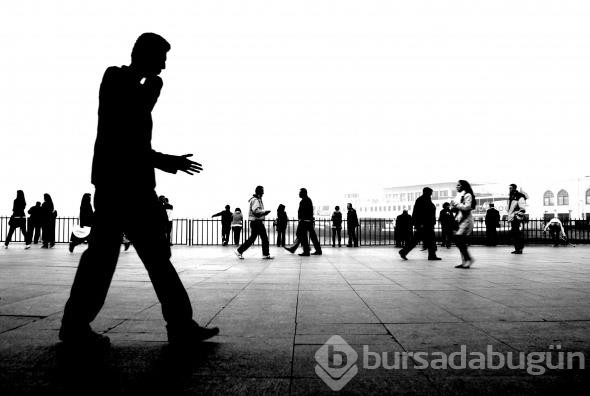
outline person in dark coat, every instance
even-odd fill
[[[500,215],[498,210],[494,208],[494,203],[490,203],[489,208],[486,212],[485,220],[486,230],[486,241],[487,246],[497,246],[497,229],[500,224]]]
[[[93,224],[94,213],[91,202],[91,193],[84,193],[81,201],[79,217],[79,224],[80,230],[75,230],[70,237],[69,250],[72,253],[75,247],[85,242],[87,242],[90,230],[87,228],[91,228]],[[76,233],[81,233],[77,236]],[[85,231],[88,231],[87,235]]]
[[[20,228],[21,232],[25,239],[25,249],[29,249],[31,244],[30,235],[27,231],[26,222],[26,216],[25,212],[26,204],[24,193],[22,190],[18,190],[16,194],[16,198],[13,202],[12,214],[9,220],[9,230],[5,242],[5,248],[8,248],[10,242],[13,234],[16,229]]]
[[[304,251],[298,256],[322,255],[322,251],[314,226],[313,204],[311,199],[310,199],[306,188],[301,188],[299,194],[301,199],[298,211],[298,217],[299,221],[296,233],[297,239],[293,245],[289,247],[284,248],[290,252],[294,254],[300,243]],[[310,238],[315,248],[314,253],[310,253],[309,240]]]
[[[274,226],[276,227],[277,234],[277,238],[276,245],[279,247],[285,247],[285,239],[286,231],[288,224],[288,217],[285,210],[285,205],[279,204],[277,211],[277,217],[274,222]]]
[[[522,254],[525,245],[524,238],[524,226],[526,201],[527,197],[522,193],[518,191],[516,184],[509,184],[509,199],[507,220],[511,225],[511,234],[514,244],[515,250],[510,253],[514,254]]]
[[[351,203],[347,203],[347,224],[348,240],[347,247],[358,247],[358,235],[357,228],[360,226],[356,210],[353,208]]]
[[[228,245],[231,228],[233,214],[230,209],[230,205],[226,205],[224,210],[213,215],[212,214],[212,218],[216,217],[221,216],[222,232],[222,246]]]
[[[171,261],[171,250],[166,237],[166,226],[162,214],[162,206],[155,191],[155,168],[171,173],[184,172],[190,175],[202,171],[202,165],[190,160],[192,153],[178,156],[159,153],[152,149],[152,110],[158,99],[163,83],[159,75],[166,66],[166,58],[171,45],[162,37],[153,33],[143,33],[134,45],[129,66],[109,67],[104,74],[99,93],[98,128],[94,151],[91,180],[96,188],[94,195],[95,216],[87,250],[82,255],[63,315],[59,338],[64,344],[73,347],[106,347],[110,342],[108,337],[92,331],[90,324],[97,316],[103,305],[118,261],[122,233],[127,236],[144,264],[158,298],[166,325],[169,343],[182,348],[196,345],[203,340],[218,334],[219,328],[202,328],[193,319],[193,312],[190,299]]]
[[[42,248],[50,248],[54,247],[55,243],[55,226],[57,214],[57,211],[55,211],[53,202],[51,196],[45,192],[44,197],[44,201],[41,206],[42,212],[42,237],[43,243]]]
[[[436,254],[436,248],[434,228],[436,221],[435,213],[437,209],[431,199],[433,189],[424,186],[422,195],[416,199],[414,206],[412,217],[412,221],[416,231],[409,244],[400,250],[399,254],[402,259],[407,260],[407,254],[422,240],[428,251],[428,260],[442,260]]]
[[[335,210],[331,216],[332,226],[332,247],[336,247],[336,236],[338,241],[338,247],[341,247],[341,240],[342,218],[342,213],[339,206],[335,206]]]
[[[439,218],[438,220],[441,227],[441,238],[442,240],[441,245],[450,248],[451,246],[451,242],[453,235],[454,228],[456,223],[455,216],[451,210],[449,202],[443,203],[443,208],[439,213]]]
[[[31,207],[28,211],[29,217],[28,221],[28,225],[29,239],[33,241],[34,244],[38,244],[39,239],[41,235],[42,217],[42,213],[41,202],[37,201],[35,206]]]
[[[395,228],[395,237],[396,247],[403,247],[407,246],[412,236],[412,231],[411,216],[409,215],[407,210],[403,210],[402,214],[398,215],[396,219]]]

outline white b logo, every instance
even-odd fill
[[[358,373],[358,369],[355,363],[358,357],[356,352],[344,339],[337,335],[333,335],[316,353],[315,358],[318,363],[315,367],[315,373],[334,391],[339,391]]]

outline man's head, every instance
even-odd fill
[[[229,211],[230,209],[230,205],[226,205],[225,207],[226,208],[224,209]]]
[[[515,192],[517,189],[517,185],[515,184],[511,184],[510,183],[509,188],[510,193]]]
[[[429,187],[424,187],[423,190],[423,195],[427,197],[431,197],[433,192],[433,190]]]
[[[448,209],[450,207],[450,203],[448,202],[444,202],[443,205],[443,209]]]
[[[260,186],[260,185],[256,187],[255,192],[256,195],[261,196],[264,194],[264,190],[263,186]]]
[[[492,208],[496,207],[495,206],[494,203],[489,203],[489,207]]]
[[[136,41],[131,54],[131,64],[136,70],[143,74],[151,74],[158,75],[165,69],[166,57],[167,52],[170,50],[171,46],[164,38],[154,33],[143,33]]]
[[[301,188],[299,193],[299,197],[302,198],[307,197],[308,195],[307,189],[305,188]]]
[[[339,211],[340,209],[340,207],[339,206],[335,206],[335,211]]]
[[[352,204],[351,203],[347,203],[347,208],[348,210],[352,209]]]
[[[402,213],[405,215],[407,215],[408,214],[408,210],[406,210],[404,209]]]

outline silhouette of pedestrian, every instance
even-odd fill
[[[285,247],[285,237],[289,219],[285,210],[285,205],[280,204],[277,209],[277,217],[274,222],[277,232],[277,238],[276,245],[279,247]]]
[[[249,206],[250,236],[235,252],[236,256],[241,259],[243,259],[243,254],[256,240],[260,236],[262,244],[263,259],[273,259],[274,257],[270,256],[269,249],[269,241],[264,223],[265,217],[270,211],[265,210],[262,200],[262,196],[264,195],[264,190],[263,186],[256,186],[255,193],[249,200]]]
[[[33,240],[33,244],[38,244],[39,239],[41,235],[42,218],[43,214],[42,213],[41,202],[37,201],[35,205],[28,210],[29,217],[28,224],[29,240]]]
[[[82,198],[80,208],[79,219],[79,225],[80,229],[73,232],[70,238],[69,251],[72,252],[77,245],[87,242],[90,230],[93,224],[94,213],[91,202],[91,193],[85,193]]]
[[[524,230],[521,228],[525,219],[525,214],[526,196],[517,190],[517,184],[509,184],[509,206],[507,218],[511,225],[511,234],[515,249],[511,254],[522,254],[524,247]]]
[[[14,232],[18,227],[20,230],[25,239],[25,249],[29,249],[31,242],[30,235],[27,231],[25,210],[26,206],[26,202],[23,190],[18,190],[16,194],[16,198],[13,202],[12,214],[9,220],[9,230],[5,242],[5,248],[7,249],[12,238]]]
[[[313,204],[311,199],[310,199],[306,188],[301,188],[299,194],[301,199],[298,211],[298,225],[296,233],[297,238],[293,245],[289,247],[284,248],[291,253],[295,253],[300,243],[304,251],[298,256],[322,255],[322,251],[314,226]],[[314,253],[310,253],[309,240],[310,238],[315,249]]]
[[[222,230],[222,246],[228,245],[233,215],[230,209],[230,205],[226,205],[225,210],[212,215],[212,218],[216,217],[221,216]]]
[[[173,205],[171,205],[168,198],[164,196],[164,204],[163,206],[165,211],[167,223],[166,232],[167,237],[169,245],[169,246],[173,246],[172,239],[173,217],[172,218],[173,209]]]
[[[358,247],[358,239],[357,228],[360,226],[356,210],[353,208],[351,203],[347,203],[347,222],[348,240],[347,247]]]
[[[439,213],[439,223],[441,227],[441,237],[442,241],[441,246],[444,246],[450,249],[455,223],[456,225],[455,216],[450,209],[450,206],[449,202],[443,203],[443,208]]]
[[[473,264],[473,260],[468,251],[467,244],[468,243],[467,239],[472,232],[474,227],[474,220],[471,212],[476,207],[475,195],[469,183],[464,180],[459,180],[456,186],[458,193],[457,197],[450,203],[457,212],[456,220],[458,224],[458,228],[455,234],[455,243],[461,254],[462,260],[462,264],[455,266],[457,268],[467,269]]]
[[[129,66],[109,67],[104,74],[99,95],[98,128],[92,168],[92,182],[96,188],[94,199],[96,211],[88,248],[82,256],[64,312],[59,337],[65,344],[78,345],[106,346],[109,342],[108,337],[92,332],[90,325],[103,305],[116,267],[123,231],[131,241],[148,272],[161,306],[167,329],[169,343],[176,345],[191,345],[218,334],[219,328],[202,328],[192,318],[193,313],[188,295],[176,271],[170,262],[171,252],[166,236],[166,227],[162,215],[162,208],[155,190],[155,167],[170,173],[182,171],[190,175],[202,171],[201,165],[188,159],[192,154],[178,156],[159,153],[151,149],[152,123],[151,112],[158,99],[163,84],[159,74],[165,68],[166,56],[171,47],[165,39],[153,33],[144,33],[137,40],[133,49]]]
[[[42,248],[50,248],[54,247],[55,243],[55,225],[57,216],[57,212],[54,208],[54,205],[51,197],[48,193],[44,193],[44,201],[41,206],[42,212],[42,237],[43,243]]]
[[[240,237],[243,226],[243,216],[240,208],[236,208],[233,214],[232,215],[231,227],[233,232],[233,235],[234,245],[239,246],[240,244]]]
[[[494,203],[489,203],[489,208],[486,212],[485,220],[486,230],[486,241],[487,246],[497,246],[497,229],[500,224],[500,215],[498,210],[494,208]]]
[[[408,211],[404,209],[402,213],[396,217],[395,230],[395,237],[396,247],[403,247],[407,246],[412,236],[412,230],[411,217],[408,213]]]
[[[341,240],[342,218],[342,213],[339,206],[335,206],[335,209],[331,217],[332,225],[332,247],[335,247],[336,243],[336,237],[338,241],[338,247],[341,247]]]
[[[567,242],[565,231],[562,223],[560,219],[556,216],[550,220],[546,225],[543,230],[545,232],[549,231],[551,237],[553,241],[554,247],[558,247],[561,241]]]
[[[407,254],[422,240],[428,251],[428,260],[442,260],[436,254],[436,247],[434,230],[434,226],[436,222],[435,214],[436,208],[431,199],[433,189],[424,186],[422,195],[416,199],[414,206],[412,217],[412,221],[416,230],[410,242],[398,252],[401,258],[407,260]]]

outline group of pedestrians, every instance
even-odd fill
[[[43,241],[42,248],[52,248],[55,244],[55,224],[57,216],[57,212],[54,207],[50,194],[44,193],[43,203],[37,201],[35,205],[28,210],[29,218],[25,215],[26,205],[25,196],[23,190],[18,190],[15,198],[13,202],[12,214],[9,219],[8,223],[9,227],[3,248],[7,249],[16,230],[19,228],[25,240],[25,249],[31,248],[31,243],[38,244],[40,239]]]

